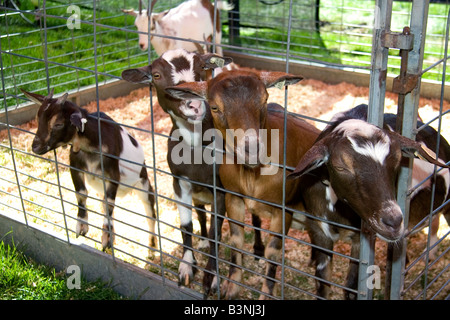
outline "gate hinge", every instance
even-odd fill
[[[407,74],[403,76],[397,76],[397,77],[393,79],[393,84],[392,91],[395,93],[402,94],[406,94],[410,92],[416,87],[418,80],[419,76],[417,75],[411,74]]]
[[[399,33],[383,30],[381,34],[381,45],[386,48],[391,48],[395,49],[408,50],[408,51],[413,49],[414,35],[410,33],[410,28],[405,26],[402,33]]]

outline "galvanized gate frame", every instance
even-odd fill
[[[417,123],[422,68],[429,4],[430,0],[413,0],[409,27],[405,27],[402,33],[393,33],[390,29],[392,13],[392,0],[377,0],[375,10],[375,21],[373,34],[372,65],[370,84],[368,121],[379,126],[383,125],[384,102],[386,87],[387,65],[389,48],[400,49],[400,54],[402,58],[402,68],[399,76],[394,80],[393,91],[399,94],[398,110],[399,120],[397,130],[405,137],[415,139]],[[393,255],[390,276],[386,281],[387,293],[386,299],[400,299],[403,286],[406,249],[406,240],[403,238],[401,245],[391,246]],[[367,267],[373,264],[374,239],[373,235],[361,232],[360,276],[358,299],[371,299],[371,291],[368,287],[363,275],[367,275]],[[410,159],[409,167],[402,167],[398,183],[397,200],[404,214],[404,224],[408,226],[409,207],[408,190],[411,182],[412,172],[412,159]]]

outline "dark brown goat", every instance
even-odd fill
[[[290,116],[287,117],[286,160],[283,155],[284,133],[284,110],[281,106],[273,104],[267,105],[268,94],[266,88],[274,86],[294,84],[303,78],[280,72],[264,72],[258,73],[243,71],[235,71],[222,73],[207,82],[186,83],[167,89],[170,94],[180,99],[207,101],[211,108],[214,125],[222,134],[229,154],[224,156],[220,170],[220,177],[224,187],[234,193],[226,193],[225,201],[228,216],[230,220],[231,239],[232,253],[231,260],[233,264],[229,271],[230,281],[223,282],[222,293],[225,298],[232,299],[238,296],[242,274],[242,251],[244,240],[244,228],[242,224],[247,209],[251,214],[271,218],[270,231],[278,234],[287,233],[291,224],[292,212],[287,209],[284,215],[281,208],[257,201],[261,199],[280,206],[283,202],[283,170],[277,166],[285,162],[289,166],[295,166],[303,155],[313,144],[319,133],[316,128],[303,121]],[[280,258],[282,243],[281,236],[271,233],[264,254],[268,261],[262,289],[261,299],[273,295],[276,271],[276,263]],[[302,205],[297,193],[298,181],[288,181],[285,187],[285,204],[290,208],[301,209]],[[213,280],[213,286],[218,283]]]
[[[398,241],[405,233],[402,211],[396,201],[396,183],[398,172],[402,163],[402,153],[410,156],[416,154],[430,163],[441,166],[445,165],[431,156],[432,152],[425,150],[420,143],[404,137],[387,129],[381,129],[366,122],[360,107],[346,113],[336,115],[329,126],[323,131],[313,146],[301,160],[289,178],[299,178],[306,211],[317,217],[324,218],[328,221],[359,228],[363,219],[372,231],[380,238],[390,242]],[[332,250],[334,244],[339,238],[352,240],[351,256],[357,259],[359,255],[360,234],[321,220],[307,219],[307,227],[312,243],[325,249]],[[316,276],[329,281],[331,272],[332,253],[313,247],[312,258],[316,265]],[[346,287],[356,290],[358,275],[358,264],[351,260]],[[316,281],[319,296],[328,298],[330,285],[321,281]],[[354,293],[347,291],[346,298],[355,298]]]
[[[114,231],[112,218],[115,200],[118,193],[130,192],[133,188],[143,202],[146,212],[150,231],[149,244],[152,248],[157,246],[157,240],[155,230],[154,194],[146,170],[143,150],[139,143],[122,127],[104,113],[91,113],[67,100],[67,93],[57,99],[52,97],[53,90],[48,96],[44,96],[22,90],[28,98],[40,105],[37,115],[38,125],[37,132],[32,144],[33,152],[40,155],[64,145],[71,144],[70,153],[70,170],[78,204],[78,220],[76,228],[76,236],[87,234],[89,228],[86,207],[87,192],[86,183],[93,187],[99,194],[105,194],[105,217],[103,226],[102,245],[104,250],[112,245],[114,241]],[[101,119],[101,126],[102,159],[99,152],[99,133],[98,118]],[[104,187],[102,176],[104,176]]]

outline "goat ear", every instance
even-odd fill
[[[49,94],[45,97],[49,100],[53,98],[54,91],[54,88],[52,88],[49,93]]]
[[[303,77],[296,75],[286,73],[282,72],[271,72],[261,71],[259,74],[260,79],[265,83],[266,87],[267,88],[276,87],[280,89],[281,89],[285,86],[295,84],[297,83],[303,79]]]
[[[57,99],[57,104],[64,105],[65,101],[66,102],[68,95],[67,91],[66,93],[65,93]]]
[[[124,70],[122,73],[122,79],[123,79],[129,82],[136,83],[151,83],[152,81],[152,70],[151,66],[146,66],[144,67],[140,67],[140,68]]]
[[[229,57],[225,57],[218,55],[210,53],[202,55],[202,60],[204,61],[205,65],[204,69],[209,69],[220,68],[233,62],[233,59]]]
[[[79,132],[84,132],[85,126],[86,121],[87,123],[87,119],[85,118],[83,118],[82,113],[78,111],[75,112],[70,115],[70,120],[71,124],[75,126]]]
[[[22,89],[21,90],[25,96],[37,104],[41,105],[45,97],[45,96],[39,94],[28,92]]]
[[[296,179],[309,172],[320,167],[326,163],[328,159],[329,154],[328,153],[328,148],[326,144],[323,140],[320,140],[307,151],[301,159],[293,172],[287,176],[287,179]]]
[[[134,9],[121,9],[122,12],[128,15],[130,15],[136,17],[138,13],[137,11],[134,11]]]
[[[411,139],[405,137],[395,132],[388,131],[389,136],[396,140],[400,143],[401,149],[403,154],[408,157],[415,157],[444,168],[450,168],[449,166],[441,162],[436,159],[437,157],[435,153],[427,147],[418,142]]]
[[[190,82],[181,84],[177,86],[169,87],[165,89],[166,93],[177,99],[184,100],[207,100],[207,81],[200,81],[198,82]]]

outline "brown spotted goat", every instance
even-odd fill
[[[322,219],[307,219],[307,227],[313,244],[312,259],[316,266],[316,276],[329,281],[331,274],[332,251],[334,243],[339,239],[352,241],[351,257],[359,259],[360,233],[354,230],[336,226],[337,223],[355,228],[361,228],[361,219],[381,239],[394,243],[403,237],[406,230],[401,209],[396,200],[396,183],[399,170],[403,163],[403,155],[415,155],[423,159],[422,168],[429,168],[424,163],[447,167],[439,160],[435,160],[435,156],[420,143],[404,137],[386,128],[382,129],[366,122],[367,107],[361,106],[335,116],[319,137],[312,148],[307,152],[298,164],[294,172],[287,178],[299,178],[301,189],[307,212]],[[346,298],[355,299],[358,277],[358,262],[350,261],[346,287],[352,289],[346,291]],[[437,179],[439,189],[436,200],[443,202],[448,194],[448,171],[446,168]],[[421,190],[413,198],[411,204],[412,216],[423,214],[420,202],[424,200]],[[329,297],[330,286],[327,282],[316,281],[318,294],[325,298]],[[418,137],[419,140],[425,139],[423,131]],[[386,124],[392,123],[392,119],[385,118]],[[415,198],[420,195],[419,204]],[[413,176],[418,169],[415,165]],[[431,204],[428,199],[428,211]],[[450,160],[444,156],[445,161]]]
[[[222,284],[222,295],[228,299],[237,298],[242,278],[242,250],[244,243],[244,218],[246,211],[258,216],[270,218],[270,236],[264,253],[267,263],[261,298],[271,297],[274,293],[274,289],[277,264],[281,256],[282,240],[280,234],[289,232],[293,213],[288,209],[284,212],[280,206],[284,201],[287,207],[299,210],[303,208],[298,193],[298,181],[287,181],[283,195],[284,172],[279,166],[285,162],[287,166],[294,167],[305,153],[313,144],[319,133],[318,129],[303,121],[287,115],[286,138],[284,134],[284,109],[276,104],[267,104],[268,94],[266,88],[297,83],[302,77],[279,72],[253,72],[241,71],[229,72],[225,71],[207,82],[193,82],[166,89],[173,97],[190,101],[208,101],[215,127],[222,133],[228,154],[225,154],[220,169],[220,178],[225,188],[234,193],[226,193],[225,199],[227,215],[230,219],[231,246],[237,250],[232,249],[231,260],[233,264],[229,270],[229,279]],[[286,160],[284,156],[284,139],[286,139]],[[213,287],[217,285],[217,281],[212,281]]]
[[[211,220],[211,226],[208,234],[205,205],[212,205],[212,211],[217,213],[217,234],[220,241],[222,223],[225,212],[225,201],[219,174],[219,163],[215,163],[213,156],[205,157],[206,152],[210,154],[214,148],[212,140],[216,135],[216,143],[219,147],[221,139],[215,134],[209,104],[198,101],[186,101],[174,98],[164,91],[167,88],[184,82],[199,81],[206,78],[206,71],[231,63],[232,59],[212,54],[200,54],[187,51],[183,49],[169,50],[148,66],[122,71],[122,78],[133,83],[147,83],[153,86],[156,90],[158,101],[163,110],[170,115],[172,122],[172,128],[168,142],[167,161],[173,177],[173,188],[176,202],[179,212],[183,243],[183,257],[179,267],[179,282],[187,286],[192,281],[195,271],[196,260],[193,250],[192,236],[193,232],[192,209],[194,203],[200,225],[202,238],[198,248],[207,248],[209,244],[208,238],[213,239],[216,233],[214,219]],[[215,259],[210,258],[206,270],[215,270]],[[215,258],[215,245],[210,245],[210,256]],[[205,277],[205,281],[209,281],[209,277]],[[219,188],[215,190],[214,185]],[[221,151],[217,149],[217,154]]]
[[[114,239],[114,231],[112,218],[115,200],[117,195],[121,195],[134,189],[144,204],[150,231],[149,240],[150,247],[156,247],[157,241],[155,230],[154,194],[146,170],[143,150],[139,143],[123,128],[102,112],[90,114],[84,109],[67,100],[67,93],[57,99],[53,97],[53,90],[48,96],[44,96],[22,90],[28,98],[40,105],[37,115],[38,127],[32,146],[33,152],[40,155],[64,145],[70,144],[70,170],[78,204],[78,220],[76,228],[76,235],[86,235],[89,229],[88,220],[88,213],[86,209],[86,201],[88,193],[86,183],[93,187],[99,194],[106,194],[105,217],[103,225],[102,242],[103,250],[112,246]],[[101,119],[100,130],[102,149],[102,158],[99,152],[99,118]]]

